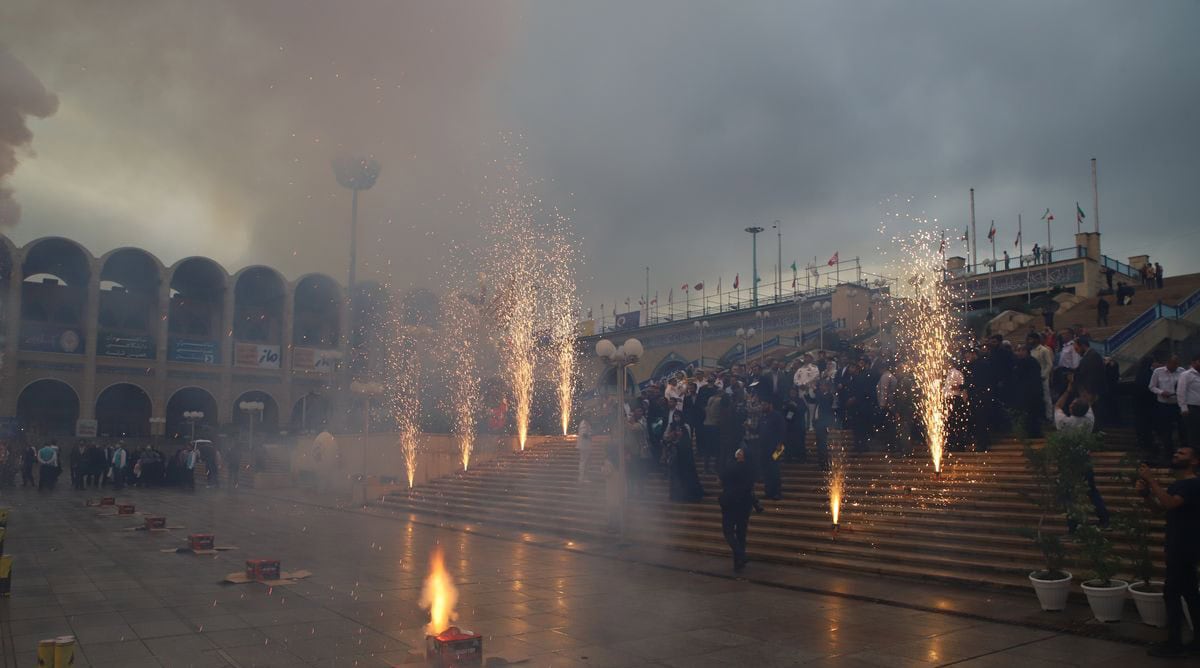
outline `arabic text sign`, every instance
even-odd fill
[[[280,346],[263,344],[235,342],[234,366],[241,367],[273,369],[280,369]]]
[[[27,351],[49,352],[75,354],[82,354],[84,350],[83,334],[81,328],[49,323],[21,322],[19,349]]]
[[[339,353],[335,350],[311,348],[307,347],[295,347],[292,351],[292,369],[297,370],[312,371],[322,373],[330,373],[334,370]]]
[[[180,338],[171,338],[168,343],[168,349],[167,356],[169,361],[212,365],[220,363],[220,345],[218,341]]]
[[[156,357],[156,348],[153,340],[148,335],[126,334],[102,331],[98,334],[97,347],[97,354],[102,356],[135,359],[152,359]]]

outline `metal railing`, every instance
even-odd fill
[[[1176,319],[1181,318],[1193,309],[1200,305],[1200,290],[1197,290],[1175,306],[1165,304],[1159,301],[1114,333],[1106,340],[1100,344],[1102,354],[1111,355],[1128,343],[1135,337],[1154,323],[1162,318]]]
[[[1113,269],[1117,273],[1132,278],[1141,278],[1140,272],[1134,269],[1129,265],[1104,255],[1101,255],[1101,263],[1102,267]]]
[[[763,280],[759,281],[757,301],[750,280],[741,279],[739,289],[731,289],[729,285],[723,285],[721,290],[709,296],[705,289],[698,290],[691,284],[685,293],[677,283],[664,297],[661,293],[648,296],[651,301],[649,305],[641,303],[644,299],[627,299],[623,305],[602,305],[599,317],[595,318],[597,334],[617,331],[614,321],[621,311],[639,313],[638,327],[642,327],[733,312],[793,304],[799,299],[808,300],[832,294],[838,286],[847,285],[876,290],[893,286],[896,278],[864,271],[859,258],[849,258],[834,264],[809,265],[790,275],[787,268],[772,281]]]
[[[1041,252],[1035,257],[1032,253],[1016,256],[1010,256],[1007,267],[1003,258],[998,258],[994,264],[989,260],[967,265],[962,268],[947,272],[954,278],[963,278],[1036,266],[1077,259],[1086,257],[1086,247],[1081,246],[1070,247]]]

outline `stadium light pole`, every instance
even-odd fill
[[[752,235],[752,269],[753,273],[752,278],[752,302],[754,307],[757,307],[759,303],[758,298],[758,280],[759,278],[757,270],[757,235],[765,230],[759,226],[746,227],[744,230]]]

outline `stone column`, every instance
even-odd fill
[[[5,318],[5,339],[2,352],[3,358],[0,363],[0,415],[11,416],[16,414],[18,394],[22,388],[18,386],[18,356],[21,325],[21,289],[24,277],[22,270],[23,260],[23,251],[13,248],[13,264],[6,297]]]
[[[153,407],[152,417],[166,417],[166,404],[169,398],[166,393],[167,383],[167,358],[169,327],[170,299],[170,283],[160,275],[160,285],[158,289],[158,297],[156,314],[158,318],[158,323],[150,327],[150,334],[155,338],[156,346],[156,354],[154,364],[156,378],[152,397]]]
[[[80,399],[80,419],[95,419],[95,404],[97,397],[96,364],[97,354],[99,295],[100,289],[100,263],[96,260],[89,260],[90,272],[87,289],[86,304],[83,316],[84,332],[84,360],[83,383]]]

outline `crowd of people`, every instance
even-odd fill
[[[22,487],[33,487],[45,491],[54,491],[63,472],[69,472],[71,487],[76,490],[112,488],[117,491],[127,486],[145,487],[177,487],[194,489],[197,464],[204,461],[208,484],[217,486],[222,465],[222,454],[210,441],[202,440],[185,444],[168,456],[155,444],[147,444],[140,448],[127,448],[124,441],[119,440],[103,445],[84,439],[76,440],[68,452],[63,453],[56,439],[50,438],[39,447],[32,444],[22,445],[19,454],[19,465]]]

